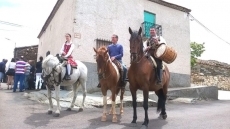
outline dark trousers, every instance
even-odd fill
[[[157,64],[157,68],[158,70],[162,69],[162,60],[159,59],[154,57],[153,55],[153,57]]]

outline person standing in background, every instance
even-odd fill
[[[7,61],[6,59],[3,59],[1,63],[0,61],[0,89],[4,89],[1,87],[1,83],[4,78],[5,74],[6,65]]]
[[[30,75],[30,72],[31,66],[29,61],[26,62],[25,70],[25,74],[24,85],[24,89],[27,90],[28,90],[28,79]]]
[[[11,90],[13,86],[14,83],[13,82],[14,77],[15,73],[15,67],[16,65],[15,60],[16,59],[12,58],[10,64],[9,62],[8,71],[6,73],[8,81],[7,79],[7,81],[8,89],[7,87],[8,91],[10,89]]]
[[[36,83],[35,88],[36,90],[41,89],[41,86],[43,81],[41,77],[42,73],[42,64],[43,58],[41,55],[39,58],[39,62],[36,63]]]
[[[19,60],[19,61],[16,62],[15,72],[15,76],[14,83],[13,92],[16,92],[18,82],[20,82],[19,92],[23,92],[24,87],[22,86],[24,85],[23,82],[24,84],[25,72],[26,62],[22,59],[24,59],[22,55]]]

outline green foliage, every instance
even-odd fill
[[[201,55],[205,50],[204,44],[206,43],[200,44],[195,42],[191,42],[190,44],[191,50],[191,67],[193,67],[196,63],[197,56],[198,57],[202,56]]]

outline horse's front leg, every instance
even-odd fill
[[[55,112],[54,117],[59,117],[61,108],[60,106],[59,97],[60,89],[60,85],[57,86],[55,85],[54,84],[56,97],[57,105],[57,110]]]
[[[52,114],[53,106],[52,100],[50,87],[46,85],[47,93],[48,93],[47,96],[49,101],[49,105],[48,114]]]
[[[112,91],[112,111],[113,117],[112,118],[112,122],[117,122],[116,109],[115,110],[116,104],[116,90],[115,87]]]
[[[131,87],[133,87],[130,83],[130,89],[132,97],[133,113],[133,119],[131,123],[135,125],[134,126],[136,125],[137,116],[137,112],[136,107],[137,109],[136,96],[136,91],[138,91],[134,88]]]
[[[144,121],[142,125],[145,126],[146,129],[148,126],[149,121],[148,114],[148,105],[149,91],[146,87],[144,90],[143,88],[143,92],[144,102],[143,107],[145,111],[145,117]]]
[[[102,90],[103,96],[103,115],[102,113],[101,121],[106,121],[107,120],[106,116],[107,112],[107,93],[106,92],[108,91],[104,91],[104,93]]]

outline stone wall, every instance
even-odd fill
[[[191,83],[198,85],[216,86],[220,89],[225,90],[230,90],[230,64],[220,62],[212,60],[198,60],[197,63],[191,71]]]
[[[14,58],[21,58],[19,57],[24,56],[25,61],[30,60],[32,60],[36,62],[37,60],[38,45],[35,45],[31,46],[19,47],[15,48]]]

